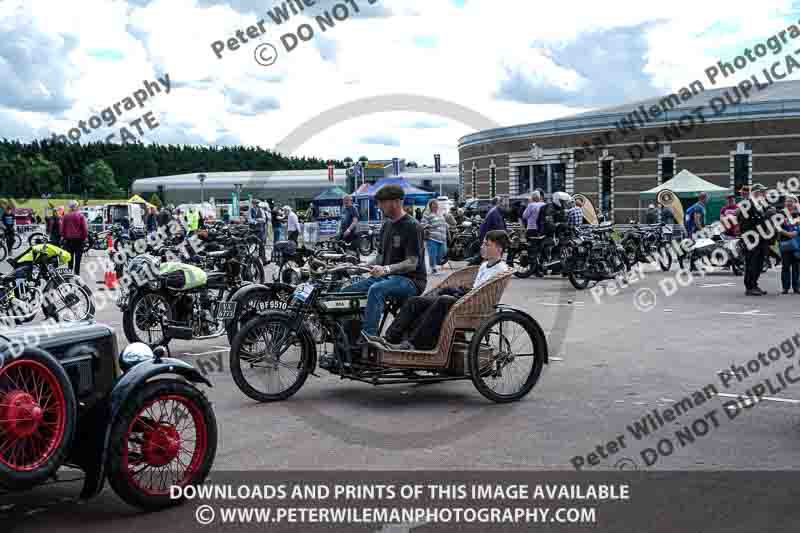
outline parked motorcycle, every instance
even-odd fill
[[[123,328],[127,339],[131,342],[142,342],[150,346],[166,345],[173,339],[194,340],[215,338],[226,334],[226,327],[236,315],[237,302],[231,298],[246,282],[241,279],[242,269],[241,257],[247,254],[246,244],[223,251],[207,253],[210,257],[224,261],[222,272],[207,272],[194,265],[176,262],[164,262],[157,266],[146,259],[133,260],[129,266],[129,286],[116,302],[123,310]]]
[[[564,247],[565,255],[563,259],[564,270],[574,288],[582,290],[603,280],[609,280],[624,274],[628,269],[624,248],[612,239],[613,226],[609,221],[589,230],[582,231],[572,238],[570,245]]]
[[[52,244],[45,244],[32,247],[15,259],[7,260],[14,272],[0,277],[0,320],[7,320],[20,324],[32,321],[41,309],[45,317],[60,321],[69,322],[85,320],[94,317],[95,309],[90,288],[65,265],[70,259],[70,253]]]
[[[669,247],[673,232],[667,224],[661,224],[656,227],[635,227],[624,235],[621,244],[625,251],[627,266],[631,268],[638,263],[647,263],[654,259],[657,261],[662,271],[666,272],[670,270],[673,259]]]
[[[463,221],[459,226],[457,231],[449,232],[449,239],[447,253],[449,260],[459,261],[476,256],[480,250],[480,242],[478,242],[478,233],[481,221],[477,216],[473,218]]]

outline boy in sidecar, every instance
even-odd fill
[[[502,259],[505,250],[509,244],[508,234],[502,230],[491,230],[485,236],[480,251],[484,261],[481,265],[472,287],[435,289],[425,295],[410,298],[400,309],[397,316],[388,329],[384,338],[363,334],[370,344],[380,349],[399,350],[432,350],[438,341],[438,334],[450,308],[462,297],[470,291],[479,287],[498,275],[508,270],[508,266]]]

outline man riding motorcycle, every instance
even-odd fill
[[[385,221],[381,227],[377,254],[370,264],[374,265],[370,274],[371,278],[343,288],[347,292],[368,292],[366,315],[361,331],[368,336],[375,336],[383,313],[386,299],[395,298],[404,301],[410,297],[422,294],[427,286],[427,277],[422,230],[418,222],[403,210],[404,191],[401,187],[394,185],[387,185],[380,188],[375,197],[379,208],[383,213]]]

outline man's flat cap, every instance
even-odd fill
[[[397,185],[385,185],[378,190],[374,198],[378,201],[403,200],[405,196],[403,189]]]

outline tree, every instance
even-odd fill
[[[118,187],[112,170],[104,160],[100,159],[84,167],[83,174],[83,182],[91,193],[98,197],[110,197],[118,192]]]
[[[161,209],[162,205],[162,203],[159,197],[156,193],[153,193],[149,199],[149,203],[155,205],[157,209]]]

